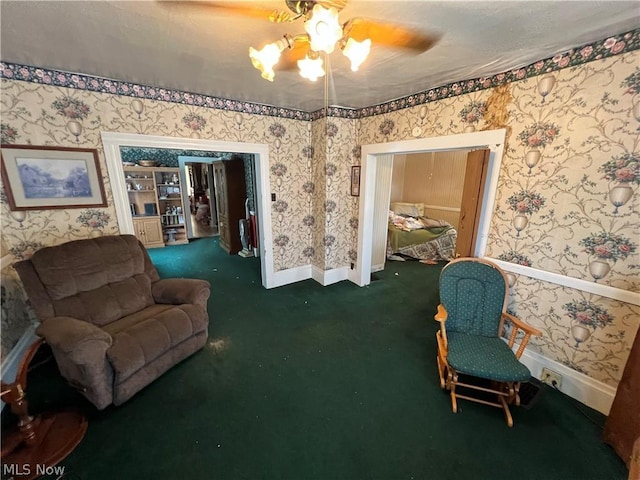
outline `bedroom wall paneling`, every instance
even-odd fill
[[[388,227],[388,216],[394,159],[393,155],[385,155],[378,158],[377,173],[377,188],[375,193],[374,208],[374,221],[372,257],[372,265],[371,272],[383,270],[386,258],[386,251]]]
[[[394,156],[394,172],[391,200],[412,203],[423,203],[425,206],[424,215],[446,221],[458,228],[460,205],[462,198],[464,179],[468,150],[454,150],[442,152],[424,152],[406,155],[401,155]],[[396,164],[398,156],[400,161]]]
[[[432,167],[429,173],[429,183],[428,196],[425,202],[425,215],[447,221],[457,228],[459,223],[459,215],[463,192],[463,187],[465,179],[465,170],[467,163],[467,149],[442,152],[432,152],[433,159],[431,163]]]
[[[403,202],[404,174],[407,155],[394,155],[393,160],[392,174],[390,203],[399,202]]]

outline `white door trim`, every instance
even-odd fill
[[[265,144],[260,144],[185,138],[112,132],[101,132],[106,161],[120,233],[134,234],[133,224],[129,208],[120,148],[122,146],[227,152],[254,154],[256,164],[256,192],[258,225],[260,240],[260,252],[262,285],[266,288],[277,286],[274,281],[271,212],[271,205],[269,201],[270,186],[269,181],[269,146]]]
[[[418,139],[376,144],[363,145],[361,156],[361,189],[359,211],[358,256],[356,268],[348,279],[362,287],[370,284],[371,264],[372,257],[374,203],[376,184],[376,175],[377,157],[381,155],[418,153],[428,151],[435,151],[461,149],[487,148],[491,151],[481,214],[477,241],[474,250],[474,256],[485,256],[490,225],[497,189],[499,174],[505,147],[506,129],[459,134],[441,137]]]

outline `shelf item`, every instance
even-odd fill
[[[161,221],[163,226],[184,226],[185,222],[184,214],[180,213],[167,213],[161,215]]]
[[[124,166],[124,173],[129,199],[131,213],[134,224],[134,233],[147,248],[160,247],[170,244],[188,243],[185,227],[184,211],[180,181],[179,168],[163,167],[134,167]],[[169,236],[167,230],[171,228],[177,230]]]

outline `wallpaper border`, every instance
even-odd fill
[[[439,87],[379,104],[350,111],[340,107],[329,107],[328,116],[347,116],[347,118],[362,118],[389,113],[427,103],[500,86],[544,74],[584,64],[640,49],[640,28],[631,31],[572,48],[548,58],[538,61],[526,66],[499,73],[493,76],[459,80]]]
[[[335,106],[310,112],[256,103],[228,99],[148,85],[132,83],[83,74],[43,68],[0,61],[0,78],[119,95],[253,114],[306,121],[312,121],[326,116],[350,119],[357,119],[389,113],[427,103],[491,88],[543,74],[572,67],[640,49],[640,28],[600,40],[572,48],[526,66],[499,73],[489,77],[462,80],[375,105],[357,109]]]

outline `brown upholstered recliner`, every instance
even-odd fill
[[[100,410],[111,404],[120,405],[173,366],[203,347],[208,337],[207,301],[210,294],[210,284],[205,280],[177,278],[161,279],[144,246],[132,234],[73,241],[37,251],[32,258],[15,264],[31,303],[41,323],[35,331],[50,345],[62,375],[75,386]]]

